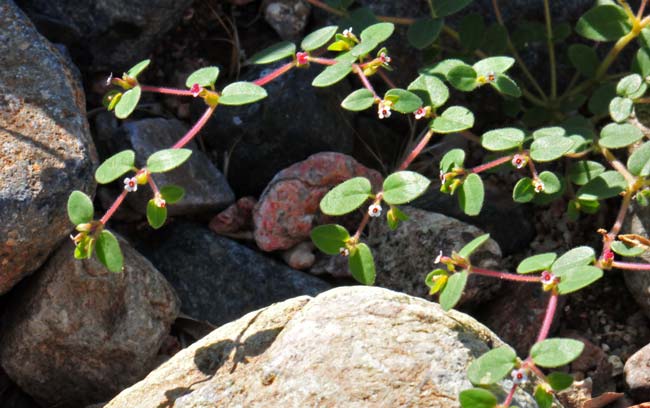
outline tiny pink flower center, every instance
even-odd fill
[[[308,64],[309,60],[308,59],[309,56],[307,52],[298,52],[297,54],[296,52],[296,57],[298,65],[304,65]]]
[[[196,83],[194,84],[193,84],[190,90],[191,94],[192,92],[193,97],[198,97],[203,88],[197,83]]]

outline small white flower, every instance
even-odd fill
[[[538,178],[535,178],[532,183],[535,191],[537,193],[543,192],[545,188],[545,186],[543,182]]]
[[[520,385],[521,384],[525,384],[528,380],[528,378],[525,370],[523,369],[516,369],[511,372],[511,374],[512,380],[514,384]]]
[[[351,38],[353,34],[353,29],[352,27],[348,27],[350,28],[344,30],[342,34],[344,37]]]
[[[440,263],[441,260],[443,256],[443,252],[441,249],[437,257],[435,258],[434,263]]]
[[[372,204],[374,205],[370,205],[368,209],[368,213],[370,217],[378,217],[381,215],[382,211],[382,207],[378,204]]]
[[[486,77],[486,79],[490,82],[494,82],[496,78],[496,77],[494,72],[489,72]]]
[[[392,58],[388,56],[385,52],[382,52],[379,57],[380,61],[384,64],[389,64],[392,60]]]
[[[419,108],[414,112],[415,118],[417,120],[418,120],[425,117],[426,115],[426,111],[423,107]]]
[[[350,252],[348,248],[342,247],[339,250],[340,255],[344,257],[348,257],[350,254]]]
[[[392,103],[391,102],[386,100],[383,100],[379,102],[378,107],[378,117],[381,119],[387,118],[391,116],[391,107]]]
[[[515,154],[511,162],[513,166],[519,169],[523,168],[528,162],[528,160],[526,156]]]
[[[137,191],[137,185],[138,187],[137,181],[135,177],[129,178],[128,177],[124,179],[124,189],[129,192],[133,192]]]

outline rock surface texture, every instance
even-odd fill
[[[42,33],[52,41],[65,44],[70,50],[77,64],[97,70],[125,70],[138,61],[146,58],[162,35],[177,24],[186,9],[192,4],[192,0],[61,0],[54,1],[46,0],[19,0],[19,5],[26,11]]]
[[[0,221],[0,295],[5,293],[23,277],[37,269],[61,240],[68,235],[71,226],[66,214],[67,196],[75,188],[91,194],[94,190],[93,171],[97,159],[85,114],[85,97],[76,71],[52,45],[39,34],[31,23],[12,0],[0,2],[0,61],[2,65],[0,72]]]
[[[185,146],[193,152],[189,159],[179,167],[171,171],[153,175],[154,179],[159,188],[169,184],[174,184],[185,188],[185,194],[182,200],[177,203],[168,206],[168,215],[187,215],[224,209],[234,201],[234,195],[224,176],[198,148],[194,141]],[[98,148],[105,158],[126,149],[133,149],[136,154],[136,166],[144,166],[148,157],[157,151],[169,148],[187,132],[187,127],[180,121],[173,119],[153,118],[127,122],[117,128],[117,121],[112,114],[108,113],[100,116],[96,122]],[[127,195],[127,201],[138,213],[145,214],[147,202],[154,196],[151,189],[143,185],[136,193]]]
[[[639,305],[645,315],[650,319],[650,271],[623,271],[626,285],[635,300]],[[647,237],[650,232],[650,207],[641,207],[637,205],[633,205],[626,221],[626,227],[622,232],[636,234]],[[646,252],[637,261],[644,263],[650,263],[650,253]]]
[[[7,306],[0,347],[0,363],[12,380],[44,406],[77,407],[109,399],[121,390],[144,377],[158,362],[157,353],[178,313],[179,305],[172,288],[152,265],[122,240],[125,268],[122,273],[111,273],[96,260],[81,261],[73,259],[73,243],[66,243],[48,261],[26,287],[22,287]]]
[[[366,287],[346,287],[331,290],[313,299],[306,297],[295,298],[249,314],[236,321],[223,326],[178,354],[150,374],[146,379],[124,391],[107,404],[105,408],[192,407],[214,406],[279,407],[459,407],[457,396],[460,391],[470,387],[466,374],[467,365],[478,356],[501,343],[494,334],[471,318],[459,312],[444,313],[437,304],[380,288]],[[536,407],[529,394],[519,390],[513,403],[520,407]],[[503,389],[496,385],[493,389],[503,397]]]
[[[625,374],[625,381],[630,393],[635,400],[640,403],[650,401],[650,343],[638,351],[627,360],[624,370]]]
[[[234,320],[251,311],[279,301],[301,295],[315,295],[330,288],[328,284],[321,280],[305,273],[288,268],[280,263],[229,239],[217,235],[204,226],[179,222],[168,226],[156,233],[153,238],[141,247],[142,251],[167,278],[177,291],[182,302],[182,311],[193,318],[219,325]]]
[[[305,0],[272,0],[264,3],[264,16],[266,21],[276,32],[283,40],[300,40],[301,35],[307,24],[309,18],[311,7]]]
[[[382,179],[380,174],[359,164],[351,157],[340,153],[327,152],[316,154],[281,171],[273,178],[263,193],[253,213],[253,219],[255,227],[254,235],[258,247],[265,251],[288,249],[304,241],[308,241],[310,232],[313,227],[331,219],[320,212],[319,203],[323,196],[335,186],[353,177],[362,176],[368,178],[377,189],[381,186]]]

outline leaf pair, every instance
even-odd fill
[[[119,178],[129,171],[136,171],[135,162],[135,152],[131,150],[125,150],[110,157],[101,164],[95,173],[95,178],[98,183],[103,184],[109,183]],[[152,173],[160,173],[169,171],[183,164],[190,156],[192,151],[188,149],[166,149],[153,153],[147,160],[147,170]]]

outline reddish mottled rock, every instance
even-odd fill
[[[625,364],[625,380],[631,395],[636,402],[644,402],[650,400],[650,344],[648,344],[629,358]]]
[[[227,235],[240,232],[251,231],[253,227],[252,218],[253,214],[253,210],[258,201],[255,198],[246,196],[241,198],[211,219],[209,225],[210,229],[219,234]]]
[[[381,186],[382,178],[378,172],[367,168],[355,161],[352,157],[340,153],[326,152],[316,154],[281,171],[273,178],[263,193],[254,211],[253,218],[255,230],[254,235],[257,244],[263,251],[270,251],[290,248],[307,239],[313,226],[328,222],[331,218],[321,215],[319,208],[319,202],[330,189],[348,179],[359,176],[370,178],[375,190]]]

